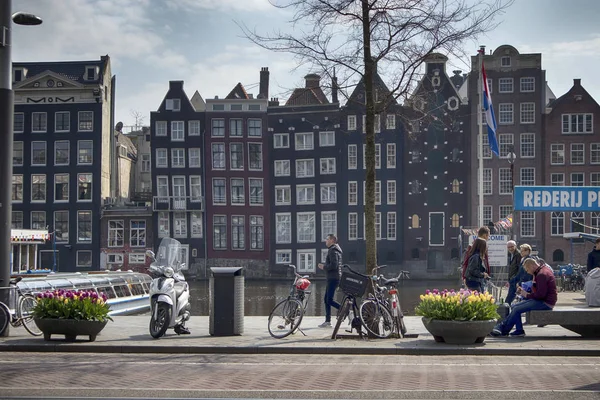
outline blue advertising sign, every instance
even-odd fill
[[[600,187],[564,186],[514,186],[514,210],[519,211],[600,211]]]

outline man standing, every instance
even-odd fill
[[[511,240],[507,242],[508,258],[508,274],[509,288],[507,296],[505,302],[511,304],[515,297],[517,284],[516,280],[519,273],[520,266],[521,262],[521,256],[517,250],[515,241]]]
[[[318,326],[324,328],[331,327],[331,306],[339,310],[340,306],[334,299],[335,292],[339,283],[341,271],[342,259],[342,251],[340,247],[337,243],[337,237],[330,233],[326,238],[325,243],[328,249],[325,264],[319,262],[318,267],[326,272],[327,284],[326,290],[324,298],[326,317],[325,322]]]
[[[591,272],[594,268],[600,267],[600,238],[596,238],[595,245],[593,250],[588,254],[587,265],[587,273]]]

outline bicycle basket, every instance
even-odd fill
[[[359,275],[350,271],[343,271],[340,280],[339,288],[347,295],[350,295],[358,297],[362,297],[366,290],[369,282],[369,278],[365,276]]]

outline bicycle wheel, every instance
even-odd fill
[[[351,304],[351,299],[347,297],[346,297],[343,302],[338,314],[336,324],[333,331],[331,339],[335,339],[337,338],[337,334],[342,322],[348,317],[349,312]]]
[[[9,310],[4,303],[0,303],[0,336],[4,335],[5,331],[7,328],[11,318]]]
[[[38,327],[33,319],[32,311],[36,303],[36,298],[29,294],[27,294],[22,296],[19,302],[18,311],[17,315],[21,320],[24,327],[31,335],[36,336],[41,336],[42,334],[41,330]]]
[[[299,326],[302,320],[304,314],[304,310],[301,302],[296,299],[286,299],[277,304],[270,313],[268,321],[268,329],[271,336],[275,338],[283,338],[294,332]]]
[[[365,301],[360,305],[359,314],[361,321],[369,333],[374,336],[380,338],[386,338],[390,336],[394,328],[394,322],[390,312],[384,305],[374,300],[370,299]]]

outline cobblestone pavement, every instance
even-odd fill
[[[577,391],[600,396],[600,357],[527,357],[449,356],[433,357],[429,356],[295,355],[222,355],[182,354],[176,355],[136,354],[5,353],[0,353],[0,392],[4,394],[36,396],[66,390],[101,390],[103,394],[127,391],[149,391],[157,394],[167,390],[189,390],[203,393],[236,392],[253,392],[267,394],[284,390],[291,399],[305,391],[320,392],[343,392],[349,395],[366,392],[387,394],[403,392],[428,391],[482,391],[486,392],[511,391]],[[41,391],[31,387],[31,378],[35,379],[35,388],[45,388]]]

